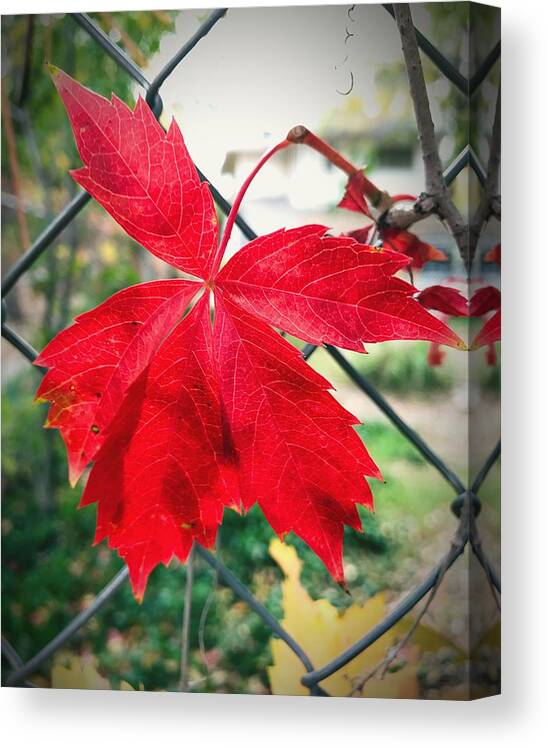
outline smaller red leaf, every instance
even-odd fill
[[[465,297],[456,289],[440,285],[434,285],[424,289],[418,294],[417,299],[425,308],[439,311],[450,316],[468,316],[468,303]]]
[[[489,366],[496,366],[497,362],[497,354],[496,347],[494,343],[489,343],[486,353],[486,361]]]
[[[428,350],[427,358],[427,362],[429,366],[434,367],[441,366],[445,357],[445,352],[438,343],[431,343]]]
[[[489,312],[500,308],[501,302],[501,297],[500,290],[492,286],[486,286],[476,290],[472,297],[469,307],[469,313],[471,317],[481,317]]]
[[[348,180],[345,190],[345,194],[339,203],[338,207],[372,216],[365,197],[367,193],[369,183],[362,171],[356,171]]]
[[[362,244],[370,245],[372,236],[374,232],[375,224],[370,224],[370,225],[357,229],[348,232],[342,235],[355,239],[358,242]]]
[[[500,267],[501,263],[501,244],[499,243],[495,245],[484,255],[483,260],[488,263],[497,263]]]
[[[501,311],[499,310],[490,318],[489,318],[473,341],[471,348],[474,349],[497,342],[501,339]]]
[[[390,195],[394,204],[400,202],[416,202],[418,198],[416,196],[405,193],[401,194]]]
[[[380,233],[383,241],[387,247],[395,251],[405,254],[411,258],[411,268],[420,269],[426,262],[433,261],[445,261],[448,259],[445,253],[432,245],[423,241],[413,233],[408,231],[395,228],[386,227],[381,229]]]

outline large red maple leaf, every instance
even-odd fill
[[[174,120],[166,134],[142,99],[132,111],[115,97],[109,102],[57,70],[52,75],[67,110],[84,167],[71,174],[144,248],[197,280],[159,280],[124,289],[78,319],[47,346],[35,362],[48,369],[36,397],[52,402],[46,426],[59,429],[67,447],[70,478],[74,484],[93,461],[81,504],[98,503],[96,542],[105,539],[127,562],[135,595],[142,598],[151,569],[175,556],[184,562],[194,541],[212,547],[225,507],[245,510],[257,502],[277,534],[297,533],[322,559],[335,579],[343,584],[342,545],[344,525],[361,529],[356,505],[374,506],[367,477],[380,478],[379,471],[353,427],[358,421],[329,394],[330,384],[306,364],[299,351],[269,326],[280,328],[310,343],[330,343],[363,352],[363,343],[397,339],[424,339],[451,346],[464,347],[459,337],[418,303],[413,286],[393,275],[410,261],[402,254],[361,244],[352,239],[327,237],[325,226],[310,226],[278,231],[252,241],[219,270],[239,203],[261,162],[241,189],[219,244],[215,210],[208,185],[201,182]]]

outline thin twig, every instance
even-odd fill
[[[434,198],[426,193],[422,193],[415,202],[404,205],[398,203],[391,207],[382,217],[382,223],[386,226],[405,230],[409,228],[414,224],[437,212],[437,204]]]
[[[219,587],[220,582],[218,569],[214,569],[214,573],[213,584],[200,614],[198,633],[198,639],[201,658],[209,674],[211,669],[207,659],[205,640],[205,630],[209,613]],[[217,557],[220,557],[221,540],[221,534],[219,533],[216,540],[215,550]]]
[[[458,530],[451,544],[450,550],[445,557],[443,565],[425,604],[406,635],[390,649],[385,657],[372,669],[354,679],[352,688],[348,695],[351,696],[358,692],[362,692],[367,682],[370,680],[381,670],[380,679],[384,678],[391,664],[412,638],[419,626],[422,620],[428,611],[451,564],[452,553],[462,542],[462,524]]]
[[[12,185],[13,193],[16,198],[16,212],[22,249],[26,250],[30,244],[30,237],[23,203],[20,170],[10,101],[6,92],[4,83],[2,82],[1,90],[2,114],[3,126],[6,139],[8,162]]]
[[[186,579],[182,630],[181,645],[181,654],[180,675],[179,690],[185,692],[189,690],[189,650],[193,585],[194,571],[194,546],[190,552],[186,566]]]
[[[138,46],[122,27],[117,23],[109,12],[101,12],[99,15],[109,31],[113,31],[118,33],[123,45],[130,56],[141,68],[145,68],[147,65],[147,59]]]

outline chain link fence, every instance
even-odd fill
[[[497,573],[483,551],[475,519],[482,507],[477,494],[489,472],[500,456],[500,441],[493,449],[485,463],[468,487],[426,442],[402,419],[385,398],[347,359],[341,351],[331,346],[326,346],[329,354],[361,392],[375,404],[389,420],[441,475],[456,493],[450,507],[456,519],[455,533],[447,551],[419,584],[407,594],[385,618],[339,655],[318,669],[306,654],[306,642],[297,642],[270,612],[234,574],[214,555],[199,545],[194,550],[215,572],[219,582],[227,586],[257,614],[273,635],[282,639],[300,660],[306,671],[302,681],[312,695],[328,696],[321,683],[369,647],[407,614],[422,600],[426,600],[418,619],[422,617],[433,599],[445,574],[469,545],[485,573],[497,601],[501,588]],[[215,27],[229,9],[213,10],[196,32],[176,53],[153,80],[149,81],[131,58],[87,14],[75,13],[70,16],[122,70],[145,91],[146,100],[158,119],[164,107],[159,93],[165,81],[204,38],[215,33]],[[2,654],[12,670],[5,680],[7,686],[34,686],[27,679],[110,602],[118,589],[128,581],[128,569],[124,566],[83,611],[76,615],[65,628],[27,662],[23,662],[11,644],[2,637]],[[56,239],[92,198],[81,190],[36,239],[32,245],[7,272],[2,283],[2,336],[14,346],[32,363],[38,354],[33,347],[10,326],[6,313],[5,297],[42,254],[51,248]],[[501,56],[499,41],[470,79],[466,79],[459,71],[420,31],[416,30],[418,46],[461,93],[470,98],[486,78]],[[446,182],[451,183],[466,167],[470,167],[482,186],[485,180],[485,171],[473,149],[468,145],[446,169],[444,175]],[[226,216],[232,206],[199,169],[200,179],[208,181],[216,204]],[[256,239],[256,234],[242,217],[238,216],[235,222],[248,240]],[[310,359],[317,347],[308,344],[303,350],[304,359]],[[384,4],[386,11],[394,16],[392,4]]]

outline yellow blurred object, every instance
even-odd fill
[[[100,243],[98,250],[100,258],[104,265],[108,266],[112,266],[117,263],[119,258],[119,254],[115,243],[108,239]]]
[[[70,159],[64,151],[60,150],[56,152],[55,159],[55,163],[58,168],[63,172],[68,171],[71,165]]]
[[[387,612],[384,594],[380,593],[371,598],[363,605],[354,604],[341,613],[326,599],[312,600],[300,581],[302,563],[293,547],[285,545],[277,538],[270,543],[270,554],[286,575],[282,585],[282,600],[284,615],[281,624],[306,651],[315,668],[321,667],[345,650],[383,619]],[[393,665],[399,667],[382,678],[374,676],[366,683],[362,693],[356,696],[387,698],[419,698],[417,667],[420,649],[415,643],[427,644],[428,651],[435,651],[448,643],[441,635],[425,626],[419,625],[412,641],[398,655]],[[404,637],[414,623],[407,615],[362,653],[319,685],[332,696],[349,696],[356,677],[373,669],[386,655],[388,650]],[[300,682],[306,669],[282,639],[271,639],[271,650],[274,664],[268,670],[272,693],[280,695],[308,695],[309,691]]]
[[[110,682],[98,673],[96,658],[92,655],[79,656],[69,653],[61,653],[56,654],[51,674],[51,687],[61,689],[112,690]],[[129,691],[135,690],[129,683],[122,681],[120,685],[120,690]]]
[[[61,260],[65,260],[69,258],[70,252],[69,248],[66,244],[62,243],[58,245],[56,250],[57,258]]]

